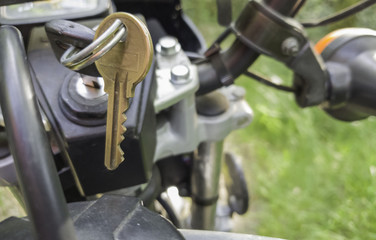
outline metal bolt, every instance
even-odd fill
[[[157,46],[156,44],[156,49],[159,54],[166,56],[170,56],[174,55],[180,51],[181,50],[181,46],[175,37],[167,36],[165,37],[161,37],[163,38],[159,39]]]
[[[190,81],[189,74],[190,76],[190,71],[188,67],[184,65],[175,65],[171,70],[171,82],[175,84],[184,84]]]
[[[294,56],[299,52],[300,48],[298,40],[294,37],[289,37],[282,42],[282,46],[281,46],[283,54],[289,56]]]
[[[246,93],[245,89],[241,87],[233,85],[232,87],[231,98],[232,101],[238,101],[244,99],[244,97]]]

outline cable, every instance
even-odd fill
[[[232,32],[230,27],[229,27],[225,29],[217,38],[206,51],[204,54],[204,56],[196,56],[196,58],[191,59],[191,56],[188,55],[188,56],[192,61],[194,64],[198,65],[209,61],[209,56],[211,56],[211,55],[219,52],[220,50],[220,45]]]
[[[243,73],[244,75],[253,79],[261,83],[270,87],[272,87],[276,89],[288,92],[296,92],[296,90],[294,88],[277,84],[273,83],[271,80],[267,79],[266,78],[254,73],[250,72],[251,71],[247,71]]]
[[[300,1],[294,10],[291,15],[291,17],[293,17],[298,13],[301,8],[305,4],[306,0],[301,0],[303,1]]]
[[[213,43],[212,46],[216,44],[219,44],[223,42],[229,35],[232,31],[230,27],[227,27],[217,38]]]
[[[174,211],[170,205],[169,205],[167,201],[166,201],[160,196],[156,198],[158,199],[157,200],[166,211],[170,220],[174,224],[176,228],[180,228],[180,222]]]
[[[200,54],[195,52],[185,51],[185,53],[191,62],[196,62],[205,61],[207,60],[204,55]]]
[[[322,26],[333,23],[348,17],[359,12],[376,3],[376,0],[365,0],[350,6],[338,12],[331,16],[316,21],[310,22],[303,22],[302,25],[307,28]]]

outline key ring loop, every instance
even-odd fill
[[[120,41],[125,41],[127,34],[127,29],[124,25],[121,20],[117,19],[114,22],[106,31],[90,44],[86,47],[82,49],[72,46],[66,50],[62,56],[61,55],[60,61],[64,66],[72,70],[78,71],[88,66],[96,61],[109,51]],[[114,36],[105,46],[104,44],[114,35]]]

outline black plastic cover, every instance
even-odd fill
[[[32,32],[30,42],[28,49],[28,55],[31,66],[35,72],[39,83],[60,126],[60,130],[68,145],[68,150],[71,160],[72,165],[85,195],[91,195],[145,183],[150,178],[156,142],[156,122],[154,114],[153,97],[155,93],[155,84],[153,80],[154,69],[154,63],[149,73],[143,82],[136,87],[136,93],[131,105],[126,113],[127,117],[125,139],[121,145],[125,153],[125,160],[115,171],[108,171],[104,165],[105,137],[105,124],[93,126],[88,126],[71,121],[62,110],[59,104],[59,96],[61,87],[64,81],[72,72],[61,65],[56,59],[48,41],[44,28],[35,28]]]
[[[198,52],[202,53],[206,47],[205,41],[203,37],[189,18],[183,13],[180,0],[116,0],[114,1],[117,11],[124,11],[135,14],[142,14],[145,18],[147,22],[154,20],[157,20],[161,25],[167,34],[176,37],[181,45],[183,50],[193,52]],[[153,39],[154,41],[158,39]]]
[[[344,29],[341,35],[334,40],[326,47],[322,53],[323,58],[327,62],[327,66],[330,74],[330,85],[329,102],[324,109],[328,114],[337,119],[344,121],[352,121],[364,119],[371,115],[376,116],[376,67],[375,63],[376,43],[376,31],[358,28]]]
[[[145,208],[138,199],[132,197],[128,197],[117,195],[106,195],[95,201],[79,202],[69,204],[70,213],[73,219],[78,240],[110,240],[114,239],[121,240],[160,239],[179,240],[184,238],[178,230],[167,220],[160,215]],[[0,223],[0,239],[5,240],[34,240],[31,231],[31,224],[29,220],[25,218],[19,218],[11,217]]]
[[[149,210],[142,206],[140,201],[136,198],[117,195],[105,195],[99,199],[94,201],[72,203],[68,205],[73,220],[77,235],[79,240],[108,240],[112,239],[123,240],[148,240],[152,239],[161,240],[179,240],[183,239],[192,240],[279,240],[277,239],[252,235],[196,230],[178,230],[167,220],[158,214]],[[31,225],[29,220],[25,218],[21,218],[11,217],[0,223],[0,240],[35,240],[31,234]]]

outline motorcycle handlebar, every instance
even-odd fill
[[[18,181],[25,199],[28,214],[34,226],[34,233],[37,239],[76,239],[73,223],[69,216],[68,210],[56,170],[48,139],[43,126],[32,82],[32,80],[21,34],[15,27],[3,26],[0,29],[0,101],[10,147],[15,163],[17,173]]]
[[[197,65],[200,82],[200,88],[196,95],[205,94],[223,86],[229,85],[253,63],[261,53],[269,55],[285,64],[295,72],[294,86],[297,103],[302,107],[321,105],[325,111],[335,118],[346,121],[352,121],[362,119],[372,115],[376,115],[376,109],[374,93],[374,47],[376,32],[371,30],[355,29],[343,30],[341,34],[337,33],[320,57],[312,47],[301,25],[290,19],[282,16],[293,17],[304,3],[304,1],[274,0],[264,0],[260,3],[250,1],[233,26],[219,38],[207,52],[207,61]],[[219,42],[227,36],[233,30],[237,38],[228,50],[220,53]],[[292,39],[296,50],[288,52],[283,49],[285,42]]]
[[[260,54],[256,51],[250,48],[238,39],[236,39],[228,50],[213,57],[207,62],[202,63],[198,65],[198,70],[200,82],[200,88],[197,93],[197,95],[202,95],[226,85],[232,84],[234,79],[243,73],[252,64],[256,61]],[[297,13],[306,0],[263,0],[262,3],[282,15],[292,17]]]

